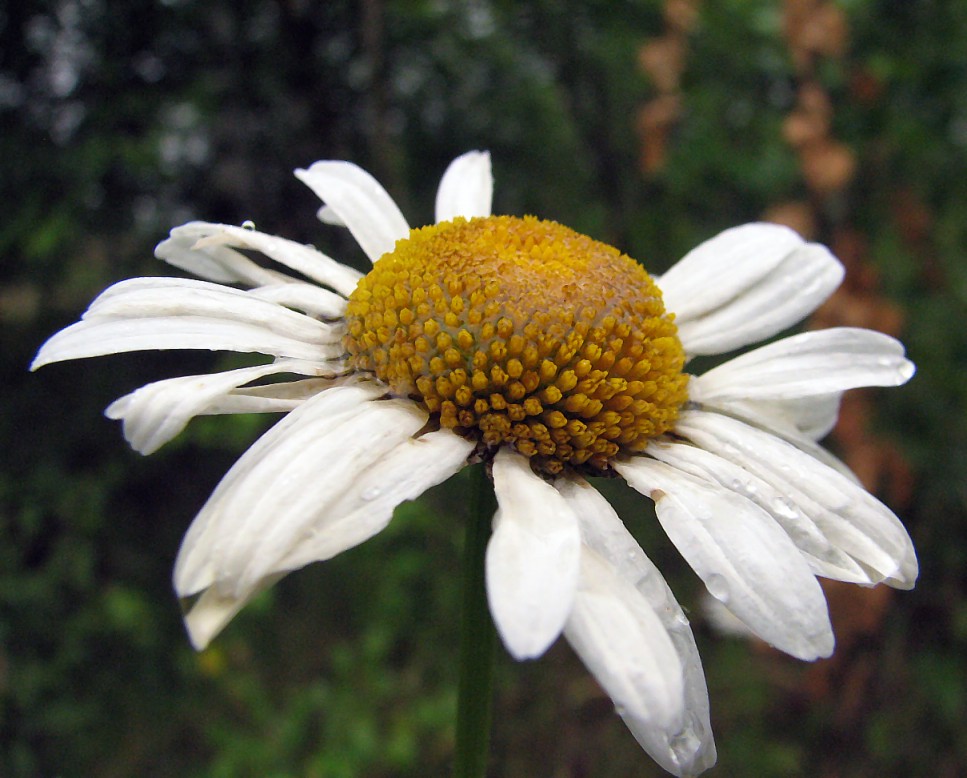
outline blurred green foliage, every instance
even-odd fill
[[[189,649],[169,580],[181,533],[234,459],[271,419],[205,418],[151,459],[134,455],[99,413],[111,400],[152,379],[213,369],[221,358],[199,354],[138,354],[49,367],[33,377],[25,369],[44,337],[75,319],[99,289],[126,276],[165,273],[150,252],[169,227],[192,218],[241,223],[318,245],[349,262],[363,259],[348,237],[315,221],[315,200],[290,174],[319,158],[350,158],[378,175],[414,224],[429,221],[438,177],[451,157],[472,147],[494,152],[497,211],[550,217],[616,245],[660,271],[701,239],[789,200],[808,202],[823,240],[845,225],[863,233],[880,293],[903,311],[903,337],[920,371],[908,388],[877,394],[877,434],[898,444],[913,471],[913,497],[901,510],[920,552],[920,586],[889,601],[883,622],[831,662],[831,688],[815,692],[817,670],[696,628],[709,678],[720,761],[713,775],[957,776],[966,773],[967,571],[967,305],[967,6],[938,0],[845,0],[837,4],[849,27],[848,53],[818,61],[815,75],[832,104],[832,133],[851,150],[857,171],[849,186],[820,198],[805,185],[801,161],[782,134],[800,79],[783,32],[783,4],[761,0],[706,3],[690,28],[677,117],[659,168],[642,174],[638,112],[657,90],[637,64],[641,46],[666,31],[669,3],[415,0],[308,3],[263,0],[108,4],[105,0],[27,0],[0,8],[0,331],[3,465],[0,481],[0,770],[3,776],[415,776],[446,774],[452,750],[462,517],[459,477],[399,512],[390,530],[356,550],[292,576],[247,609],[206,653]],[[493,776],[657,775],[578,661],[560,644],[538,663],[499,662]],[[687,606],[698,603],[695,581],[627,489],[604,484]]]

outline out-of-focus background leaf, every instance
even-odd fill
[[[192,1],[25,0],[0,7],[0,435],[0,774],[7,776],[445,776],[452,754],[462,515],[459,477],[400,511],[390,530],[356,550],[292,576],[245,611],[207,651],[196,655],[186,643],[169,580],[180,536],[219,478],[270,419],[206,418],[150,459],[133,454],[101,411],[111,400],[152,379],[212,369],[227,358],[205,354],[135,354],[25,371],[44,337],[74,320],[98,290],[126,276],[167,273],[151,252],[170,227],[193,218],[241,223],[310,243],[357,265],[363,257],[346,235],[315,220],[316,200],[290,174],[319,158],[349,158],[377,174],[414,224],[430,221],[435,185],[449,158],[472,147],[493,151],[498,212],[550,217],[618,246],[659,273],[696,242],[743,220],[774,218],[834,247],[849,268],[849,281],[807,326],[852,323],[901,335],[920,370],[907,388],[850,395],[829,444],[904,518],[919,549],[923,576],[913,593],[829,587],[840,647],[832,659],[808,666],[712,630],[701,617],[697,584],[636,497],[616,483],[604,485],[692,613],[710,684],[721,776],[957,776],[967,774],[967,573],[967,262],[967,5],[939,0],[511,2],[504,0]],[[492,776],[658,776],[567,646],[557,645],[538,663],[499,661]]]

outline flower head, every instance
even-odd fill
[[[124,421],[125,437],[143,454],[156,450],[202,413],[286,412],[232,467],[187,531],[173,578],[179,596],[194,599],[185,619],[193,644],[203,648],[251,598],[289,572],[352,548],[386,527],[396,507],[475,461],[489,461],[498,504],[486,560],[488,600],[507,651],[519,659],[537,657],[563,634],[599,681],[639,742],[664,768],[678,775],[695,775],[715,762],[704,675],[687,619],[661,576],[587,475],[618,475],[654,502],[661,526],[716,599],[763,640],[807,661],[832,653],[833,637],[818,576],[869,585],[913,586],[918,568],[911,541],[897,518],[816,442],[832,428],[843,391],[856,387],[900,385],[915,372],[897,340],[865,329],[841,328],[801,333],[744,353],[699,376],[685,372],[691,356],[722,354],[770,338],[807,316],[839,285],[843,268],[828,251],[777,225],[751,224],[726,231],[696,248],[659,279],[619,251],[549,221],[491,215],[490,156],[475,151],[453,161],[439,185],[435,225],[411,230],[388,194],[366,172],[346,162],[321,162],[296,173],[324,202],[321,219],[348,227],[374,265],[365,276],[306,246],[241,227],[194,222],[178,228],[157,249],[158,257],[200,278],[139,278],[113,285],[94,301],[81,321],[54,335],[32,365],[125,351],[182,348],[257,352],[274,358],[255,367],[154,382],[112,403],[106,414]],[[242,252],[260,252],[269,262],[259,264]]]
[[[684,353],[671,317],[664,312],[660,292],[642,266],[613,249],[552,222],[503,216],[457,219],[414,231],[379,260],[350,296],[346,312],[348,361],[353,371],[374,374],[394,395],[415,398],[429,413],[438,414],[440,425],[492,448],[506,445],[527,457],[535,470],[555,475],[567,468],[601,474],[620,452],[640,452],[650,439],[670,430],[685,399]]]

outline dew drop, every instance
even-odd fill
[[[795,519],[799,517],[799,513],[791,502],[784,498],[780,497],[773,500],[770,506],[774,515],[781,518],[791,519]]]
[[[753,482],[740,479],[737,478],[732,480],[730,484],[730,489],[738,494],[751,499],[755,498],[758,492],[758,488]]]
[[[242,228],[253,232],[256,228],[254,221],[250,220],[244,220],[241,225]]]
[[[730,596],[730,587],[728,582],[725,577],[719,574],[710,574],[705,582],[707,589],[712,596],[723,603],[727,603]]]
[[[701,739],[695,731],[694,724],[690,721],[688,726],[680,733],[670,739],[669,745],[675,757],[679,764],[689,763],[701,747],[702,743]]]
[[[361,498],[366,501],[371,501],[377,499],[382,493],[382,489],[377,486],[371,486],[364,490],[361,495]]]
[[[650,587],[652,577],[650,571],[642,571],[634,576],[633,584],[640,591],[646,587]]]

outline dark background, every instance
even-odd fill
[[[714,631],[702,620],[697,581],[657,529],[645,501],[613,482],[605,487],[691,613],[708,675],[720,758],[714,776],[957,776],[967,774],[965,542],[967,363],[967,4],[926,0],[650,1],[366,0],[359,2],[25,0],[0,4],[0,451],[0,776],[445,776],[452,756],[462,516],[460,477],[401,510],[390,529],[360,548],[291,576],[244,611],[208,651],[196,655],[184,636],[169,574],[182,533],[217,481],[270,419],[243,417],[197,419],[181,437],[148,459],[133,453],[101,411],[111,400],[150,380],[236,364],[228,357],[204,354],[136,354],[55,365],[30,376],[26,368],[43,339],[74,320],[99,290],[124,277],[168,273],[151,252],[170,227],[191,219],[256,224],[361,266],[361,253],[344,233],[315,221],[316,200],[290,173],[320,158],[347,158],[374,172],[415,225],[430,221],[438,177],[452,157],[474,147],[493,152],[496,212],[550,217],[621,248],[657,272],[721,228],[762,217],[780,221],[832,246],[850,270],[845,286],[806,326],[855,323],[901,336],[920,371],[906,388],[851,393],[829,444],[904,519],[918,547],[923,573],[913,593],[842,586],[828,588],[839,647],[832,659],[807,665]],[[498,660],[492,776],[649,776],[661,773],[638,748],[593,680],[562,642],[535,664]]]

